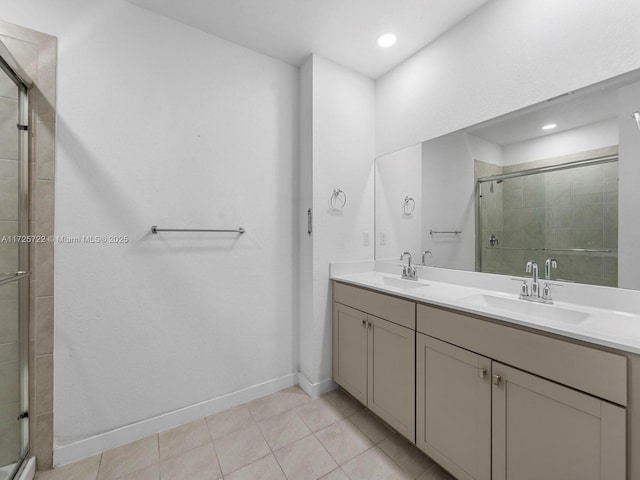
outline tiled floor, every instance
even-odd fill
[[[350,396],[341,391],[334,391],[312,401],[299,387],[293,387],[234,408],[99,454],[72,464],[35,475],[37,480],[218,480],[370,480],[454,480],[446,472],[399,435],[395,434]]]

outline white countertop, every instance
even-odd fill
[[[446,307],[580,340],[640,355],[640,314],[627,306],[638,306],[639,292],[589,286],[571,285],[569,289],[561,290],[553,285],[554,305],[548,305],[518,299],[519,285],[508,277],[494,278],[499,276],[470,272],[460,272],[459,282],[444,281],[434,278],[447,276],[455,280],[455,274],[448,272],[444,275],[437,272],[428,275],[429,268],[422,270],[425,279],[401,282],[399,273],[389,273],[398,269],[371,262],[362,262],[347,264],[332,264],[331,279],[438,306]],[[574,299],[584,295],[584,303],[562,301],[562,295]],[[478,287],[479,280],[491,285],[491,289]]]

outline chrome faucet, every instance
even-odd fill
[[[557,269],[557,260],[554,258],[548,258],[545,262],[545,279],[550,281],[551,277],[551,269]]]
[[[412,257],[410,252],[405,251],[400,255],[400,260],[403,260],[406,255],[408,258],[408,264],[403,267],[402,274],[402,279],[414,280],[418,280],[417,272],[416,268],[411,266],[411,259]]]
[[[551,278],[551,269],[557,269],[557,260],[554,258],[548,258],[545,262],[545,280],[547,280],[543,288],[542,295],[542,301],[545,303],[554,303],[551,295],[551,288],[549,282],[548,282]]]
[[[545,282],[544,286],[541,291],[538,274],[538,264],[532,260],[527,262],[525,271],[532,274],[532,283],[530,287],[525,279],[522,284],[519,298],[525,300],[550,304],[553,303],[551,295],[551,289],[549,283]],[[551,257],[545,263],[545,274],[546,280],[550,280],[550,274],[551,268],[557,268],[557,261]]]
[[[422,252],[422,265],[425,266],[426,266],[426,264],[425,257],[427,256],[432,257],[432,252],[427,250]]]

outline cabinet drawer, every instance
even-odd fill
[[[576,389],[621,405],[627,406],[627,357],[514,328],[497,324],[456,312],[423,305],[417,305],[417,331],[445,341]]]
[[[333,283],[333,300],[337,302],[390,321],[411,329],[415,331],[415,303],[390,296],[337,282]]]

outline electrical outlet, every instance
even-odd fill
[[[369,232],[363,232],[363,246],[369,246],[370,239]]]
[[[386,245],[386,233],[384,232],[380,232],[380,245],[382,246]]]

